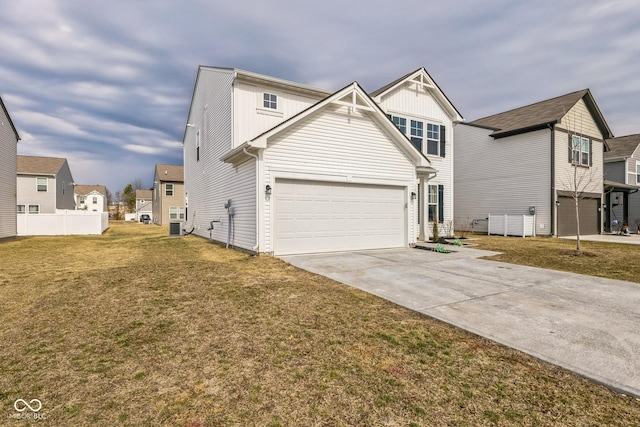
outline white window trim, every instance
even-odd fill
[[[280,94],[274,91],[265,90],[263,91],[257,91],[257,105],[256,112],[259,114],[283,118],[284,116],[282,109],[282,98]],[[276,109],[264,107],[264,95],[266,94],[272,95],[276,96]]]
[[[640,161],[637,161],[636,159],[636,180],[635,185],[636,185],[640,184]]]
[[[436,218],[439,210],[438,201],[438,184],[429,184],[427,188],[427,219],[430,223]],[[431,210],[430,207],[435,205],[435,212],[434,219],[429,219],[429,214]],[[435,198],[435,202],[432,202],[432,198]],[[442,219],[437,218],[439,222]]]
[[[591,160],[590,157],[591,154],[589,148],[591,144],[590,139],[577,135],[572,135],[572,160],[571,164],[574,165],[584,167],[590,167]],[[587,158],[586,164],[582,161],[583,157],[583,154],[586,154]],[[585,141],[587,143],[586,152],[584,149],[584,145]],[[578,161],[576,161],[576,154],[578,154]],[[578,147],[576,149],[576,142],[578,143]]]
[[[39,214],[40,212],[40,205],[36,204],[29,204],[28,206],[27,213],[31,215]],[[31,207],[35,207],[33,206],[37,207],[37,212],[32,213],[31,211]]]
[[[165,183],[164,196],[167,197],[173,197],[175,194],[175,187],[173,183]],[[168,186],[171,186],[171,195],[167,194],[168,188]]]
[[[36,191],[40,192],[40,191],[44,192],[48,192],[48,178],[46,177],[37,177],[36,180]],[[39,190],[39,188],[40,184],[38,184],[39,180],[40,180],[43,179],[45,180],[45,185],[44,183],[45,189],[43,190]]]
[[[440,136],[441,129],[441,125],[437,123],[432,122],[428,121],[430,122],[425,122],[424,129],[424,134],[425,134],[424,138],[427,149],[425,150],[425,154],[436,156],[440,156],[440,142],[441,134]],[[437,127],[438,138],[434,139],[429,137],[429,125]],[[429,142],[435,142],[436,146],[436,153],[429,153],[428,148]]]
[[[174,206],[170,206],[169,209],[169,219],[172,220],[184,220],[185,218],[185,207]]]

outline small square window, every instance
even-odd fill
[[[29,214],[39,214],[39,205],[29,205]]]
[[[273,94],[265,93],[263,95],[263,107],[265,108],[277,110],[277,95]]]
[[[17,214],[26,214],[25,205],[17,205]]]

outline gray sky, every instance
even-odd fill
[[[467,121],[589,87],[616,137],[640,132],[640,4],[635,0],[542,0],[520,1],[492,0],[476,1],[282,0],[223,1],[213,0],[23,0],[4,3],[0,17],[0,94],[20,135],[19,154],[66,157],[77,184],[105,184],[114,194],[137,176],[148,188],[152,185],[155,163],[182,164],[182,139],[198,65],[238,68],[333,90],[356,80],[370,92],[423,65]]]

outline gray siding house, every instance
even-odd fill
[[[456,144],[454,159],[456,170],[454,178],[456,223],[473,223],[474,231],[487,232],[487,215],[528,215],[535,212],[535,233],[540,235],[567,236],[576,234],[575,204],[577,198],[580,212],[580,234],[596,234],[602,232],[603,174],[603,158],[606,140],[613,136],[589,89],[585,89],[558,97],[458,125],[454,129]]]
[[[12,237],[17,235],[16,207],[17,165],[17,144],[20,138],[16,129],[1,98],[0,99],[0,208],[0,238]]]
[[[635,134],[606,140],[610,151],[605,152],[604,159],[606,205],[605,218],[605,230],[610,231],[618,231],[621,225],[626,222],[632,232],[637,232],[640,225],[640,179],[640,134]]]
[[[17,209],[18,215],[25,214],[56,213],[56,209],[64,209],[75,210],[74,181],[67,160],[63,158],[28,156],[18,155],[17,160]]]

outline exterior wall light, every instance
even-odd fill
[[[555,202],[556,207],[559,207],[560,206],[560,202],[561,201],[557,200]]]
[[[416,192],[411,192],[411,200],[415,200],[417,199],[417,195]]]
[[[271,195],[272,189],[270,185],[268,183],[265,188],[265,194],[267,195]]]

